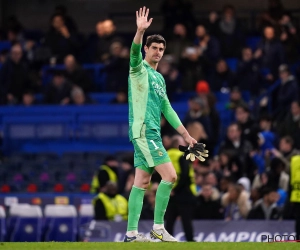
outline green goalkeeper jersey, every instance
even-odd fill
[[[166,85],[163,76],[151,67],[146,61],[142,59],[141,49],[142,45],[138,44],[132,43],[130,54],[130,70],[128,84],[129,117],[129,136],[130,140],[136,139],[141,137],[141,132],[143,124],[146,124],[147,129],[152,129],[160,134],[160,130],[161,114],[163,113],[168,122],[176,129],[182,124],[176,113],[171,106],[166,93]]]

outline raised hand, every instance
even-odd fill
[[[139,11],[136,11],[136,17],[137,29],[141,31],[144,31],[151,25],[153,18],[150,18],[148,22],[148,19],[149,9],[146,9],[145,5],[142,9],[141,7]]]

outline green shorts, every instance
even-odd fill
[[[161,137],[157,130],[153,129],[147,129],[145,124],[144,124],[141,131],[141,137],[133,140],[132,141],[134,148],[134,166],[147,172],[150,174],[152,174],[154,170],[154,167],[164,163],[170,162],[170,158],[163,145]]]

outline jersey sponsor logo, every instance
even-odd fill
[[[159,96],[164,97],[165,97],[166,93],[165,94],[164,88],[157,83],[156,82],[152,82],[152,85],[155,91]]]
[[[158,155],[161,156],[163,156],[163,152],[162,151],[158,151]]]

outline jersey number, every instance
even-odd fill
[[[160,149],[159,148],[155,143],[153,140],[152,140],[149,141],[154,145],[156,151],[156,149]]]

